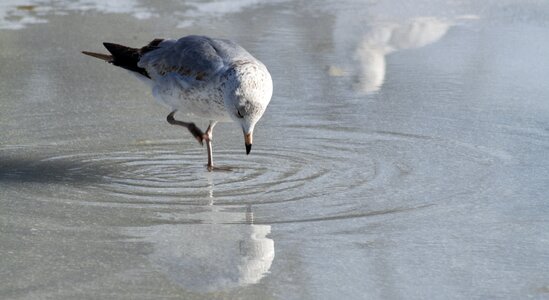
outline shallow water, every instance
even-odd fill
[[[486,299],[549,298],[549,231],[549,154],[549,62],[546,58],[549,48],[549,3],[538,1],[420,1],[408,5],[395,1],[360,2],[227,1],[154,4],[150,1],[119,1],[116,5],[95,1],[11,1],[0,5],[0,193],[0,294],[2,299],[334,299]],[[246,156],[241,134],[235,124],[219,124],[214,131],[214,161],[229,171],[207,172],[205,152],[185,130],[166,124],[167,111],[153,100],[149,90],[124,71],[79,54],[81,50],[99,51],[104,40],[140,47],[154,37],[177,37],[191,33],[233,38],[264,62],[273,74],[275,90],[272,102],[256,130],[252,155]]]

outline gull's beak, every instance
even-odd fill
[[[248,155],[250,152],[252,147],[253,137],[253,133],[245,133],[244,136],[245,136],[245,140],[246,154]]]

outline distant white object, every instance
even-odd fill
[[[355,78],[355,89],[365,93],[377,92],[381,87],[384,81],[386,73],[386,56],[392,52],[408,49],[420,48],[437,41],[445,35],[454,22],[434,17],[420,17],[398,22],[389,22],[365,20],[366,26],[356,26],[358,17],[344,16],[335,23],[334,38],[338,41],[340,57],[346,57],[350,55],[344,53],[352,53],[353,62],[343,62],[346,66],[347,73]]]
[[[207,142],[209,171],[213,169],[213,159],[211,141],[213,128],[217,122],[235,121],[240,124],[244,134],[246,153],[250,153],[255,125],[264,113],[272,95],[273,87],[271,76],[264,64],[255,58],[243,48],[230,40],[209,38],[205,36],[187,36],[178,40],[156,39],[141,48],[133,48],[111,43],[103,43],[111,55],[83,51],[83,53],[101,59],[130,71],[152,87],[154,97],[172,110],[167,119],[170,124],[186,127],[200,143]],[[177,110],[209,121],[210,125],[204,134],[194,123],[175,120],[174,115]]]

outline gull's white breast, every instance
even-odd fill
[[[173,73],[157,79],[153,87],[153,95],[158,101],[173,110],[177,110],[186,114],[210,120],[221,121],[232,121],[225,108],[222,88],[220,84],[220,77],[216,76],[207,81],[201,82],[194,80],[190,82],[177,74]]]

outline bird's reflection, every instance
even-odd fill
[[[422,47],[435,42],[444,36],[453,23],[452,21],[431,17],[419,17],[397,22],[377,21],[362,15],[357,15],[353,12],[346,12],[338,15],[334,29],[334,39],[336,46],[337,57],[339,57],[338,66],[330,66],[329,73],[334,76],[349,75],[353,80],[355,89],[364,93],[372,93],[378,91],[384,82],[386,71],[386,56],[391,53],[402,50]]]
[[[200,220],[194,224],[169,224],[153,226],[131,234],[141,236],[142,240],[151,244],[153,249],[148,258],[153,266],[170,280],[185,289],[195,292],[213,292],[257,283],[268,273],[274,258],[274,241],[267,236],[271,231],[271,226],[253,224],[253,213],[250,206],[241,212],[225,212],[218,209],[208,212],[202,212],[192,215],[193,219]],[[240,222],[236,224],[225,224],[227,223]]]

